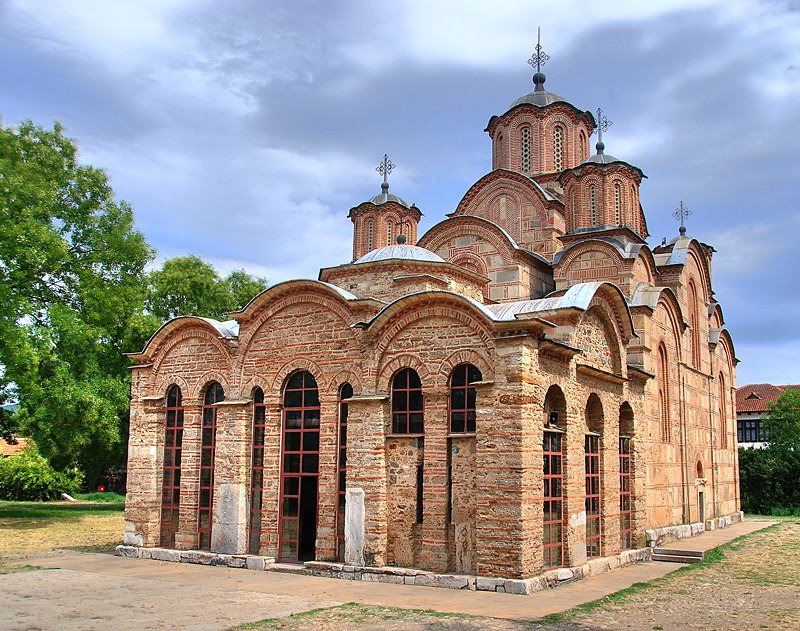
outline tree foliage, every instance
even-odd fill
[[[739,448],[740,486],[742,507],[746,512],[764,514],[796,514],[800,508],[800,432],[800,389],[786,389],[777,402],[770,405],[770,411],[762,422],[767,430],[768,441],[765,449],[749,448]]]
[[[74,470],[67,472],[56,471],[51,465],[38,451],[34,445],[28,445],[19,455],[0,459],[0,500],[19,501],[45,501],[58,499],[61,493],[75,494],[79,490],[82,479],[81,471]]]
[[[134,229],[132,208],[115,200],[105,172],[79,163],[75,144],[64,136],[58,123],[49,131],[25,121],[16,128],[0,126],[0,358],[3,392],[20,399],[19,425],[57,469],[81,467],[91,478],[121,454],[128,408],[128,370],[123,346],[130,314],[136,313],[144,299],[143,269],[153,255],[142,234]]]
[[[181,315],[195,315],[216,318],[224,318],[227,313],[238,309],[267,287],[266,279],[251,276],[243,270],[234,270],[226,278],[221,278],[215,268],[195,255],[176,257],[165,261],[162,268],[149,273],[146,311],[162,322]]]

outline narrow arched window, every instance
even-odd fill
[[[345,535],[346,478],[347,460],[347,426],[349,410],[349,400],[353,395],[353,387],[348,383],[344,383],[339,390],[338,448],[337,459],[337,497],[336,522],[336,547],[337,557],[340,561],[344,559]]]
[[[585,160],[589,157],[588,154],[588,145],[587,138],[585,132],[581,131],[579,136],[580,138],[580,142],[581,160]]]
[[[367,224],[367,251],[374,249],[374,224],[371,220]]]
[[[697,292],[693,281],[690,281],[688,286],[687,293],[688,310],[689,316],[691,353],[692,367],[700,369],[700,339],[699,322],[697,302]]]
[[[163,469],[161,515],[160,546],[167,548],[175,548],[175,536],[179,523],[180,495],[181,462],[184,413],[181,390],[176,384],[168,389],[167,398]]]
[[[565,142],[565,137],[564,128],[560,125],[555,125],[553,133],[554,161],[555,170],[559,171],[563,170],[564,166]]]
[[[718,398],[719,420],[719,444],[722,449],[726,449],[728,445],[728,435],[727,410],[726,389],[725,380],[723,375],[720,371],[718,378]]]
[[[588,399],[585,413],[587,431],[584,437],[585,493],[586,531],[586,553],[589,558],[601,556],[603,513],[601,469],[601,434],[604,424],[604,415],[601,401],[597,395],[593,393]]]
[[[387,245],[392,245],[393,239],[393,228],[394,226],[392,218],[387,218]]]
[[[626,402],[620,407],[619,420],[619,469],[620,493],[619,498],[620,514],[619,518],[620,540],[620,547],[624,550],[633,548],[633,471],[632,448],[631,442],[634,429],[634,419],[632,407]]]
[[[198,513],[198,548],[202,550],[210,550],[213,518],[214,472],[217,422],[217,404],[224,400],[224,390],[218,382],[213,382],[206,388],[202,413],[200,475]]]
[[[531,169],[531,129],[527,126],[523,126],[520,130],[520,145],[521,171],[525,173],[529,172]]]
[[[577,214],[576,199],[576,195],[573,189],[570,195],[571,221],[571,226],[569,227],[569,231],[574,231],[577,227],[577,223],[576,218]]]
[[[621,187],[619,183],[615,183],[614,189],[615,191],[615,221],[616,225],[621,225],[622,212]]]
[[[454,369],[451,378],[449,405],[449,430],[451,434],[476,433],[476,387],[472,384],[483,379],[479,369],[471,364],[461,364]]]
[[[659,355],[658,366],[658,380],[661,435],[662,442],[671,442],[670,406],[668,368],[669,367],[666,349],[663,343],[659,346],[658,355]]]
[[[415,370],[407,368],[398,372],[395,376],[392,383],[392,432],[396,434],[420,434],[424,432],[423,423],[424,411],[423,396],[420,378]]]
[[[564,551],[564,538],[566,489],[564,483],[564,470],[563,463],[566,422],[566,400],[562,390],[553,384],[547,391],[544,404],[543,453],[543,536],[542,543],[544,568],[560,567],[565,564]]]
[[[590,224],[593,226],[597,224],[597,207],[596,192],[596,188],[595,184],[591,184],[589,188]]]
[[[251,457],[250,513],[248,525],[248,550],[250,554],[259,554],[262,528],[262,510],[264,479],[264,448],[266,427],[264,395],[262,388],[256,388],[253,393],[253,419]]]

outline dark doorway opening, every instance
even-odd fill
[[[299,533],[298,560],[302,562],[315,559],[315,552],[317,528],[318,484],[318,478],[307,476],[301,479]]]

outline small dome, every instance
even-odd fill
[[[424,261],[429,262],[446,262],[441,257],[427,249],[416,246],[403,244],[387,246],[369,252],[354,262],[357,263],[363,263],[395,259]]]
[[[622,162],[619,159],[611,155],[603,153],[599,153],[601,154],[596,154],[584,161],[584,164],[590,163],[603,164],[609,164],[615,162]]]
[[[518,105],[525,104],[530,104],[542,107],[557,102],[566,102],[565,98],[559,95],[548,91],[540,90],[536,90],[525,95],[515,100],[508,109],[511,109]]]
[[[368,201],[376,205],[381,205],[390,202],[394,202],[399,204],[407,208],[410,208],[410,205],[405,201],[399,197],[393,194],[386,192],[384,192],[378,195],[377,195],[369,200]]]

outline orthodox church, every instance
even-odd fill
[[[606,122],[545,88],[545,77],[537,67],[533,89],[488,122],[492,169],[471,187],[448,217],[419,238],[420,209],[388,191],[391,163],[384,157],[382,193],[348,211],[353,225],[353,261],[320,270],[318,279],[285,281],[266,290],[224,322],[198,317],[179,317],[165,324],[133,358],[125,544],[130,546],[273,557],[280,562],[341,561],[364,567],[390,566],[491,577],[524,578],[645,547],[653,535],[724,524],[739,515],[734,348],[710,283],[713,248],[685,233],[652,249],[638,191],[645,176],[640,168],[606,153],[602,137]],[[591,155],[590,139],[597,130],[599,138]],[[545,58],[538,45],[532,64]]]

